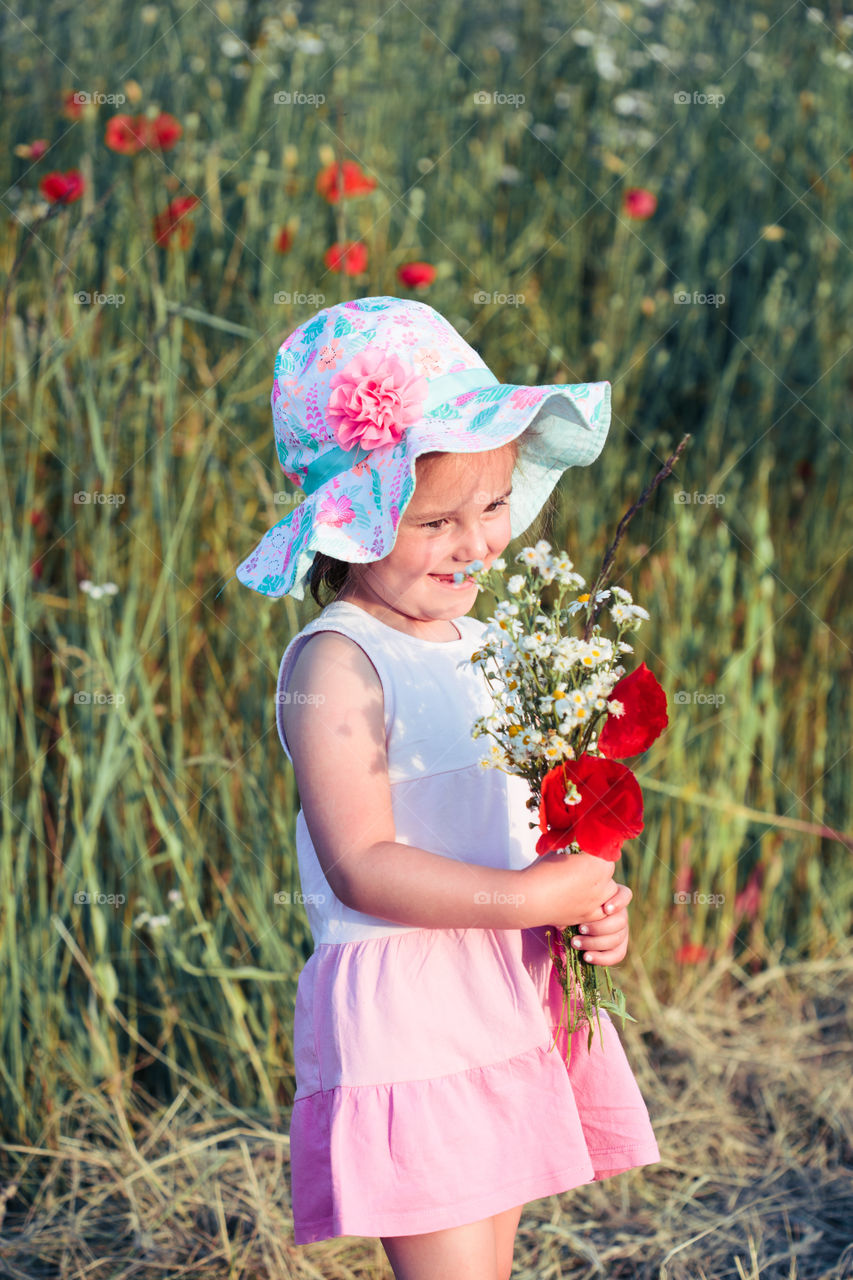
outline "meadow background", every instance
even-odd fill
[[[0,13],[0,282],[3,330],[0,345],[0,796],[0,1266],[11,1275],[211,1275],[390,1275],[381,1250],[347,1239],[295,1251],[287,1240],[286,1135],[293,1092],[291,1029],[297,975],[313,949],[300,894],[294,843],[296,785],[273,726],[274,681],[283,648],[317,606],[262,598],[233,579],[234,567],[298,499],[275,459],[269,404],[274,353],[286,334],[322,306],[369,293],[420,297],[447,316],[505,383],[611,381],[613,422],[601,460],[564,478],[549,537],[591,582],[619,520],[688,431],[692,436],[674,471],[630,525],[612,577],[651,613],[635,644],[668,693],[670,728],[634,766],[645,795],[645,829],[619,865],[634,893],[631,949],[618,977],[638,1021],[623,1034],[666,1154],[661,1165],[539,1205],[521,1222],[519,1275],[848,1276],[850,1109],[846,1080],[853,834],[850,637],[853,633],[851,414],[853,13],[796,3],[626,3],[406,4],[186,0],[143,4],[39,2]],[[329,186],[331,167],[348,162],[343,195]]]

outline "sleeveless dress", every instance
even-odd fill
[[[419,928],[360,913],[338,900],[325,880],[301,808],[296,821],[296,848],[304,902],[315,948],[299,976],[294,1015],[295,1094],[290,1126],[291,1190],[296,1245],[344,1235],[377,1237],[415,1234],[453,1227],[661,1159],[648,1112],[613,1023],[605,1011],[589,1052],[586,1027],[574,1032],[569,1068],[565,1030],[555,1038],[564,997],[547,949],[545,929]],[[341,632],[362,647],[382,681],[390,784],[397,842],[466,862],[520,870],[537,858],[525,779],[478,765],[490,739],[470,737],[475,717],[493,710],[484,673],[469,664],[486,624],[466,615],[456,619],[457,641],[439,642],[405,635],[349,601],[335,601],[290,641],[281,660],[276,698],[278,735],[290,760],[281,713],[292,667],[305,639],[323,629]]]

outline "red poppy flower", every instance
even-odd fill
[[[430,285],[436,277],[436,268],[427,262],[412,262],[401,266],[397,271],[397,279],[409,288],[413,288]]]
[[[51,204],[69,204],[77,200],[82,196],[84,188],[84,180],[79,170],[70,170],[63,174],[57,171],[46,174],[39,182],[39,189],[46,200]]]
[[[161,113],[152,121],[145,121],[146,127],[146,142],[149,147],[159,149],[163,151],[170,150],[182,136],[183,128],[179,121],[173,116],[167,113]]]
[[[548,772],[542,781],[540,804],[540,828],[543,833],[537,841],[536,852],[541,855],[564,848],[575,841],[585,853],[616,862],[620,856],[623,842],[640,834],[644,827],[642,794],[633,773],[624,765],[605,758],[584,754],[576,760],[567,760]],[[580,802],[566,805],[567,787],[574,783],[580,794]]]
[[[604,756],[619,759],[632,756],[647,750],[668,724],[666,694],[651,671],[643,661],[638,668],[617,682],[608,699],[618,701],[624,705],[624,714],[619,717],[609,715],[599,736],[598,747]]]
[[[377,186],[376,180],[367,176],[355,161],[345,161],[340,165],[334,163],[330,164],[319,173],[316,180],[316,191],[330,203],[337,203],[341,196],[351,197],[371,193]]]
[[[641,220],[649,218],[655,213],[657,206],[657,199],[653,193],[644,188],[630,188],[624,193],[623,208],[626,214],[632,218]]]
[[[135,117],[125,114],[119,114],[110,118],[107,123],[104,140],[107,146],[121,154],[130,155],[136,154],[146,146],[146,131],[144,127],[146,123],[143,117]]]
[[[709,954],[705,947],[696,943],[688,943],[683,945],[676,951],[675,956],[676,963],[681,964],[696,964],[708,958]]]
[[[163,151],[170,150],[182,136],[183,127],[175,117],[167,113],[160,113],[153,121],[144,116],[133,116],[122,114],[111,117],[107,124],[104,143],[121,154],[133,155],[145,148],[156,149]]]
[[[335,272],[343,271],[346,275],[357,275],[363,272],[367,268],[368,256],[367,249],[363,242],[345,241],[347,242],[335,242],[326,252],[324,256],[324,264]]]
[[[177,236],[177,244],[182,249],[188,248],[192,240],[194,225],[193,221],[186,217],[187,213],[200,202],[196,196],[182,196],[172,201],[164,212],[157,215],[154,220],[154,241],[163,248],[172,245],[173,237]]]
[[[291,249],[293,242],[293,236],[287,227],[283,227],[277,234],[275,241],[275,249],[281,253],[286,253]]]

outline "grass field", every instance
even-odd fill
[[[1,8],[0,457],[0,791],[0,1188],[7,1187],[0,1264],[14,1276],[83,1275],[87,1259],[110,1257],[112,1199],[156,1244],[178,1186],[211,1217],[166,1233],[176,1243],[133,1274],[178,1274],[198,1230],[222,1250],[191,1275],[387,1275],[387,1263],[347,1240],[293,1251],[284,1200],[276,1208],[276,1251],[226,1243],[246,1192],[256,1221],[281,1181],[293,1080],[291,1033],[296,978],[313,945],[297,892],[295,781],[274,732],[273,684],[282,650],[317,607],[258,596],[232,578],[234,567],[296,499],[274,456],[269,407],[274,352],[287,332],[326,304],[370,293],[420,297],[447,316],[505,383],[611,381],[614,420],[600,461],[565,478],[549,537],[591,581],[620,518],[684,436],[692,435],[675,471],[633,521],[613,575],[650,614],[635,647],[667,691],[671,724],[635,769],[645,797],[645,828],[619,865],[632,890],[632,945],[618,979],[642,1022],[624,1033],[665,1152],[663,1164],[560,1200],[569,1213],[522,1219],[518,1275],[846,1276],[839,1179],[850,1166],[850,1094],[845,1092],[853,840],[851,729],[853,475],[850,464],[853,16],[800,4],[622,3],[485,5],[206,3],[38,3],[28,12]],[[96,1240],[78,1247],[73,1215],[88,1187],[104,1198]],[[361,191],[332,202],[322,176],[346,160],[359,167]],[[254,1137],[217,1164],[212,1135],[241,1125]],[[735,1190],[750,1183],[773,1212],[738,1218]],[[415,262],[435,268],[430,284],[407,287],[397,271]],[[584,1245],[575,1209],[605,1232]],[[102,1261],[92,1274],[131,1275],[131,1263]],[[363,245],[336,271],[329,250]],[[116,133],[115,114],[149,121]],[[816,1208],[804,1185],[826,1191]]]

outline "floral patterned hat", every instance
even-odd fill
[[[519,449],[510,501],[511,531],[513,539],[528,529],[566,468],[592,464],[601,452],[610,424],[610,382],[533,387],[501,384],[480,357],[439,312],[419,301],[379,295],[327,306],[287,336],[276,355],[271,401],[277,454],[286,478],[303,489],[305,500],[269,530],[235,572],[239,582],[266,596],[302,599],[316,551],[343,561],[361,563],[377,561],[392,551],[400,518],[415,490],[415,458],[426,452],[477,452],[495,449],[518,437],[535,418],[542,436],[533,450]]]

